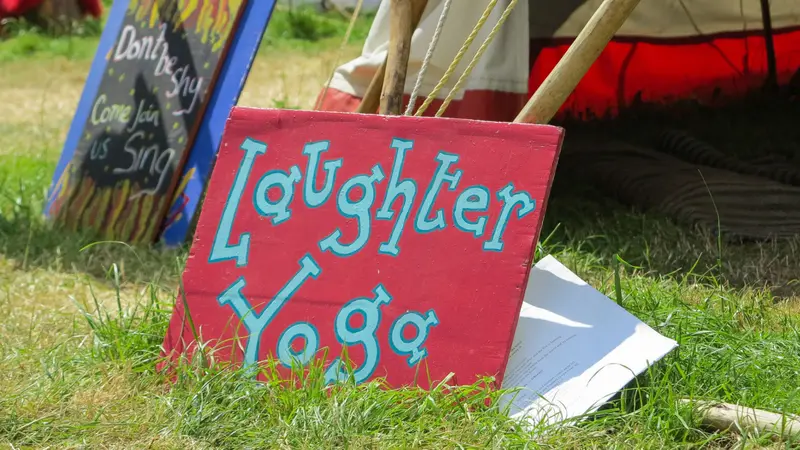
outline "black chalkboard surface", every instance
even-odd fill
[[[55,219],[73,229],[91,228],[108,239],[132,242],[153,242],[158,234],[158,228],[172,199],[172,193],[213,89],[215,77],[224,59],[227,46],[245,0],[131,0],[125,19],[112,49],[107,56],[107,64],[81,138],[67,170],[65,184],[53,208]]]

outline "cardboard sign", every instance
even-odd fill
[[[133,0],[124,8],[115,3],[108,26],[113,27],[113,44],[101,43],[98,53],[105,51],[103,64],[95,61],[59,165],[46,210],[48,214],[72,229],[92,228],[107,238],[132,242],[153,242],[161,230],[162,220],[173,201],[173,196],[183,164],[190,151],[207,106],[246,0],[184,1]]]
[[[435,118],[397,117],[338,113],[234,108],[228,121],[183,278],[184,294],[195,329],[216,351],[216,360],[233,359],[249,365],[268,358],[279,359],[284,371],[327,353],[326,378],[330,383],[342,379],[349,364],[357,383],[379,376],[394,386],[415,383],[425,386],[455,372],[458,383],[473,383],[478,376],[495,376],[502,380],[562,139],[562,130],[557,127]],[[178,300],[163,347],[172,356],[195,349],[183,303]],[[344,346],[349,360],[341,362]]]

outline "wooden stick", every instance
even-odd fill
[[[375,113],[378,109],[380,101],[380,96],[386,71],[386,60],[385,58],[378,70],[373,77],[369,85],[357,110],[360,113]]]
[[[730,430],[751,432],[755,431],[773,433],[781,438],[800,437],[800,420],[791,418],[785,415],[727,403],[702,401],[693,401],[686,399],[680,399],[681,403],[695,405],[697,410],[702,416],[704,425],[715,430],[724,431]]]
[[[387,63],[386,58],[374,75],[367,89],[357,110],[360,113],[374,113],[378,111],[386,71]],[[427,4],[427,0],[412,0],[413,8],[413,19],[411,29],[412,34],[418,25]]]
[[[513,122],[519,122],[544,124],[550,121],[614,35],[619,29],[639,2],[639,0],[604,0],[556,66],[533,95]]]
[[[778,87],[777,76],[776,59],[774,45],[774,36],[771,18],[771,12],[769,2],[769,0],[760,0],[761,6],[763,28],[768,72],[767,74],[766,87],[768,89],[774,90]]]
[[[387,115],[397,115],[401,113],[402,107],[402,102],[413,30],[411,26],[413,15],[411,0],[390,0],[390,37],[385,76],[380,102],[380,114]]]

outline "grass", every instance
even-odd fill
[[[78,25],[66,35],[55,36],[51,33],[22,19],[10,20],[1,26],[0,36],[0,63],[34,59],[66,58],[72,60],[90,60],[93,56],[105,21],[105,17],[98,19],[90,19]],[[349,23],[348,19],[335,12],[320,14],[309,6],[290,8],[280,5],[275,8],[262,42],[262,49],[281,50],[296,52],[315,52],[320,49],[339,45]],[[360,14],[350,38],[352,43],[361,43],[366,38],[374,13],[368,11]],[[107,4],[106,11],[111,7]]]
[[[680,342],[680,347],[629,386],[605,408],[578,425],[555,429],[525,429],[482,400],[499,393],[442,387],[431,392],[382,389],[377,382],[325,391],[318,388],[319,372],[313,372],[302,388],[289,388],[277,380],[255,385],[235,371],[187,364],[180,366],[174,387],[168,390],[166,377],[155,370],[186,251],[97,243],[94,237],[56,229],[39,216],[43,200],[92,55],[52,53],[49,37],[41,37],[42,45],[31,54],[19,55],[10,41],[0,43],[3,66],[0,77],[4,101],[0,106],[0,442],[11,448],[327,448],[423,447],[560,448],[673,448],[792,447],[800,442],[773,442],[768,435],[742,436],[705,430],[690,409],[680,405],[679,398],[713,399],[786,412],[800,412],[800,299],[797,295],[798,243],[729,245],[661,218],[634,212],[585,188],[556,180],[538,256],[550,253],[611,298],[620,290],[624,307],[662,333]],[[240,103],[257,106],[290,105],[309,108],[334,62],[337,46],[335,36],[299,44],[281,33],[276,42],[264,44]],[[614,260],[622,259],[618,286],[614,281]],[[96,37],[84,37],[87,46],[96,45]],[[344,57],[358,52],[354,44]]]

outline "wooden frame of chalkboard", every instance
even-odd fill
[[[117,0],[113,4],[54,176],[44,213],[72,228],[91,227],[109,239],[137,242],[153,242],[158,234],[168,246],[179,245],[185,241],[213,162],[228,114],[237,101],[275,5],[275,0],[221,0],[212,7],[228,8],[230,24],[226,37],[218,38],[226,22],[209,16],[196,18],[196,31],[205,25],[202,44],[189,39],[200,39],[183,29],[183,10],[173,9],[170,16],[163,8],[147,10],[145,15],[131,15],[156,3],[151,0]],[[117,75],[121,84],[126,74],[138,74],[134,63],[152,53],[151,63],[172,81],[173,97],[180,88],[191,97],[191,75],[203,79],[193,65],[182,72],[189,81],[181,85],[179,60],[165,49],[171,43],[182,44],[190,62],[195,60],[192,50],[205,45],[216,50],[217,56],[207,50],[204,65],[207,87],[193,116],[181,123],[175,119],[168,128],[163,104],[159,104],[157,80],[139,76],[130,90],[129,98],[141,93],[145,85],[147,99],[138,99],[141,106],[125,109],[123,95],[117,95],[117,104],[101,98],[109,88],[109,78]],[[159,125],[149,136],[151,142],[158,132],[161,142],[135,149],[130,146],[131,131],[144,141],[148,136],[135,128],[147,126],[147,103],[157,104],[150,118]],[[102,169],[91,160],[106,155],[128,158],[127,167],[121,168],[106,163]],[[159,149],[168,147],[172,151],[170,144],[183,145],[176,162],[159,155]],[[116,130],[91,128],[102,118],[121,119]],[[181,5],[200,4],[198,13],[203,15],[209,2],[185,1]],[[197,103],[198,94],[188,105],[179,103],[177,112],[185,112]],[[124,177],[129,169],[141,169],[145,177]],[[135,35],[137,23],[142,31],[141,46],[137,51]],[[127,60],[133,60],[134,68],[116,67]],[[169,176],[152,177],[160,166]],[[160,41],[163,51],[168,57],[155,56]],[[172,17],[176,22],[162,21],[162,17]],[[165,66],[178,66],[165,74]],[[168,141],[174,134],[180,141]],[[148,37],[146,31],[158,30]],[[163,92],[168,97],[166,84]],[[160,26],[165,22],[172,26]]]

